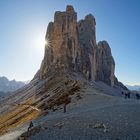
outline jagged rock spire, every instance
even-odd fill
[[[75,12],[73,6],[71,5],[67,5],[66,10],[67,13],[74,13]]]
[[[94,17],[91,13],[84,17],[86,18],[79,21],[77,21],[77,14],[74,9],[73,6],[69,5],[66,7],[66,11],[61,12],[59,11],[55,12],[54,18],[54,22],[50,22],[47,29],[46,38],[50,43],[48,47],[46,44],[45,50],[45,54],[40,70],[40,78],[42,78],[46,77],[49,72],[56,71],[64,69],[82,73],[85,78],[89,80],[99,80],[104,82],[112,86],[114,85],[114,73],[115,65],[114,60],[112,56],[110,47],[106,41],[98,42],[100,43],[96,44],[96,22]]]

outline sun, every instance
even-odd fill
[[[45,38],[41,36],[38,36],[36,42],[36,48],[40,50],[44,49],[46,46],[47,48],[51,47],[51,42],[48,36]]]
[[[51,47],[51,42],[48,36],[45,37],[45,33],[40,32],[36,32],[36,33],[32,35],[31,44],[32,48],[34,48],[34,51],[40,53],[44,53],[45,48],[47,48]]]
[[[35,36],[32,44],[34,49],[37,51],[43,52],[45,47],[47,43],[47,41],[46,41],[44,36],[42,35],[37,35],[36,38]]]
[[[40,36],[41,37],[38,37],[36,41],[36,46],[37,44],[38,48],[44,48],[47,42],[46,41],[44,37]]]

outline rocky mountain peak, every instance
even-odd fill
[[[39,78],[41,79],[47,77],[47,75],[53,72],[58,71],[64,71],[69,70],[77,72],[77,73],[81,73],[87,80],[94,81],[102,81],[109,85],[114,86],[114,82],[115,76],[114,77],[115,64],[114,60],[112,56],[111,50],[107,41],[100,41],[97,45],[96,40],[96,22],[94,17],[92,14],[88,14],[85,18],[79,21],[77,21],[77,14],[74,10],[73,6],[69,5],[66,7],[66,11],[60,12],[62,11],[56,11],[54,17],[54,21],[49,23],[47,30],[46,36],[46,40],[51,43],[47,44],[46,43],[45,51],[45,55],[41,65],[41,67],[39,71]]]
[[[12,80],[8,80],[8,78],[3,76],[4,77],[0,77],[0,91],[3,92],[12,92],[24,86],[26,84],[23,82]]]
[[[102,81],[112,86],[114,85],[114,74],[115,66],[115,62],[113,58],[111,53],[111,49],[108,43],[106,42],[108,41],[100,41],[97,45],[98,49],[97,60],[97,78],[96,80]]]
[[[94,16],[91,14],[89,14],[85,16],[85,20],[91,23],[93,23],[93,25],[96,25],[96,22]]]
[[[70,13],[74,13],[75,12],[73,6],[71,5],[67,5],[66,10],[66,12]]]

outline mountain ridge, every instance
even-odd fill
[[[127,85],[129,84],[125,85],[129,90],[135,90],[140,91],[140,85]]]
[[[13,80],[9,80],[7,77],[3,76],[1,77],[0,78],[0,91],[3,92],[12,92],[20,88],[25,85],[25,83],[20,81]]]

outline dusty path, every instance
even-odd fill
[[[24,126],[21,126],[17,128],[11,132],[8,133],[0,137],[0,140],[17,140],[18,137],[23,133],[27,131],[27,125],[22,125]]]

